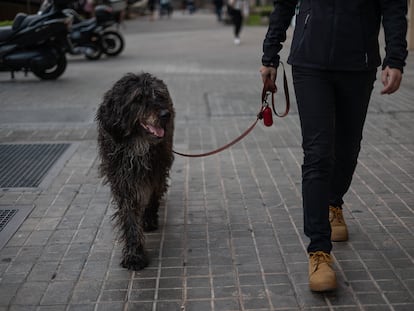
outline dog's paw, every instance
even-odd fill
[[[156,219],[145,219],[143,223],[143,229],[145,232],[149,232],[154,231],[158,229],[158,220]]]
[[[149,260],[145,254],[142,254],[138,255],[129,255],[124,258],[122,260],[120,265],[124,268],[129,270],[138,271],[144,269],[149,264]]]

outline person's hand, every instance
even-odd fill
[[[260,71],[263,83],[265,83],[267,79],[270,79],[275,84],[277,73],[276,69],[277,68],[264,66],[263,65],[260,67]]]
[[[272,67],[269,67],[264,66],[260,67],[260,73],[262,77],[263,83],[265,83],[267,79],[269,79],[273,82],[277,81],[276,80],[276,75],[277,73],[276,68]]]
[[[260,71],[263,83],[263,92],[269,92],[274,93],[277,91],[276,82],[277,71],[276,68],[270,66],[266,66],[262,65],[260,69]],[[263,93],[262,96],[263,98]]]
[[[402,79],[402,72],[398,69],[387,66],[382,72],[381,78],[384,88],[381,90],[381,94],[391,94],[398,90]]]

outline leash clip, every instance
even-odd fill
[[[262,103],[262,109],[263,109],[269,106],[268,99],[269,95],[273,94],[269,91],[267,91],[264,96]]]
[[[267,94],[269,93],[265,94],[262,100],[262,103],[261,108],[258,114],[257,113],[257,118],[261,120],[263,119],[263,113],[265,109],[269,107],[269,104],[267,100],[269,94]]]

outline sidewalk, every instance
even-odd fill
[[[301,174],[302,153],[299,123],[295,102],[288,117],[276,120],[273,127],[267,128],[260,124],[241,142],[220,154],[200,159],[189,159],[176,156],[171,173],[171,185],[160,214],[160,229],[146,236],[151,260],[150,266],[137,273],[120,268],[120,247],[114,235],[110,218],[113,212],[109,190],[97,175],[96,131],[93,117],[104,92],[126,72],[149,71],[164,80],[169,87],[176,111],[175,150],[194,153],[217,148],[237,136],[253,122],[260,104],[261,83],[258,72],[265,27],[244,27],[241,46],[234,46],[231,27],[217,23],[214,15],[183,15],[178,11],[172,18],[151,22],[143,18],[127,21],[124,30],[126,49],[119,57],[91,62],[79,57],[69,59],[67,71],[58,81],[40,81],[32,75],[25,77],[20,72],[12,82],[8,73],[0,73],[0,160],[4,145],[61,144],[64,150],[38,186],[0,188],[0,209],[30,209],[31,213],[0,252],[0,311],[99,311],[252,311],[267,310],[403,311],[414,310],[414,105],[414,54],[410,53],[400,93],[390,96],[379,96],[380,82],[376,81],[364,134],[363,146],[356,173],[343,210],[351,233],[349,242],[334,244],[333,254],[340,288],[334,293],[318,294],[308,291],[306,246],[308,242],[302,231]],[[18,177],[23,174],[18,165],[11,171]],[[294,97],[289,68],[287,66],[292,100]],[[280,92],[275,100],[282,105],[284,95]],[[289,48],[285,48],[281,59],[285,61]]]

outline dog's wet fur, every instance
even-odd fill
[[[167,190],[170,169],[174,159],[172,151],[175,112],[169,92],[165,83],[161,80],[148,73],[135,74],[128,73],[115,83],[105,94],[96,114],[96,119],[98,126],[98,146],[101,163],[99,169],[101,175],[109,185],[116,208],[113,218],[118,229],[123,248],[121,266],[130,270],[139,270],[148,265],[148,258],[145,251],[145,239],[144,232],[158,229],[158,212],[160,201]]]

